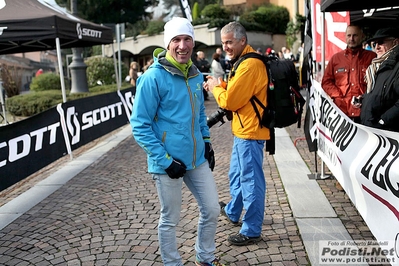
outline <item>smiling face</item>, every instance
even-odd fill
[[[194,42],[190,35],[178,35],[178,36],[173,37],[168,46],[168,51],[171,56],[179,63],[181,64],[185,64],[190,60],[193,50],[194,46]]]
[[[223,48],[223,49],[226,53],[227,56],[232,59],[237,58],[240,56],[246,45],[246,41],[245,37],[237,38],[234,37],[234,33],[233,32],[229,32],[225,34],[221,34],[221,41]]]

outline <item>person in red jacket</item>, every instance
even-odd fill
[[[41,76],[39,75],[43,74],[43,69],[40,69],[36,72],[35,77]]]
[[[322,87],[326,93],[330,96],[335,104],[349,117],[356,122],[360,123],[360,108],[357,106],[352,104],[352,98],[362,95],[366,92],[366,86],[365,77],[366,71],[372,60],[376,55],[374,52],[363,49],[362,42],[365,36],[361,28],[355,25],[349,25],[346,30],[346,38],[347,48],[344,50],[337,53],[332,56],[325,70],[322,82]]]

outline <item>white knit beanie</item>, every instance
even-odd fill
[[[179,35],[186,35],[190,36],[193,40],[194,42],[194,31],[193,27],[191,23],[188,19],[179,17],[174,17],[164,25],[164,38],[165,48],[167,48],[171,40],[175,37]]]

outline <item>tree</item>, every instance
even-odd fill
[[[84,62],[87,64],[87,75],[89,87],[97,86],[99,80],[103,86],[104,85],[115,84],[116,82],[115,78],[114,65],[113,59],[109,58],[101,57],[91,57]],[[128,69],[126,65],[122,63],[122,77],[126,77],[128,74]]]
[[[195,20],[199,18],[199,12],[200,14],[198,2],[195,2],[192,9],[192,16],[193,20]]]
[[[23,72],[21,68],[12,66],[8,66],[4,64],[0,64],[0,77],[3,82],[3,86],[5,90],[7,97],[12,97],[18,95],[19,95],[19,88],[21,87],[22,79],[22,72]]]
[[[222,6],[221,6],[218,4],[210,4],[206,6],[205,7],[201,12],[201,16],[208,17],[206,18],[218,19],[216,18],[223,19],[228,19],[230,16],[229,12]]]
[[[166,9],[169,9],[173,6],[177,6],[181,7],[180,6],[179,0],[163,0],[163,3]]]
[[[303,39],[303,37],[304,27],[306,18],[303,16],[299,14],[296,14],[296,18],[295,21],[297,22],[291,21],[287,24],[286,34],[287,38],[287,43],[288,47],[293,47],[293,44],[296,42],[298,38],[298,34],[302,33],[301,34],[301,43]]]
[[[143,20],[143,17],[147,17],[148,15],[145,11],[146,8],[151,5],[156,4],[157,0],[89,0],[79,0],[78,7],[78,12],[79,16],[89,21],[100,24],[111,23],[124,23],[129,22],[131,25],[138,21]],[[60,5],[65,7],[70,11],[70,6],[71,0],[56,0]]]

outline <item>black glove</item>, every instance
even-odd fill
[[[205,157],[208,161],[211,171],[213,171],[213,170],[215,166],[215,162],[214,151],[210,142],[205,142]]]
[[[183,177],[186,172],[186,166],[184,163],[177,159],[173,159],[173,160],[170,166],[166,169],[165,170],[169,177],[173,179],[177,179],[181,177]]]

